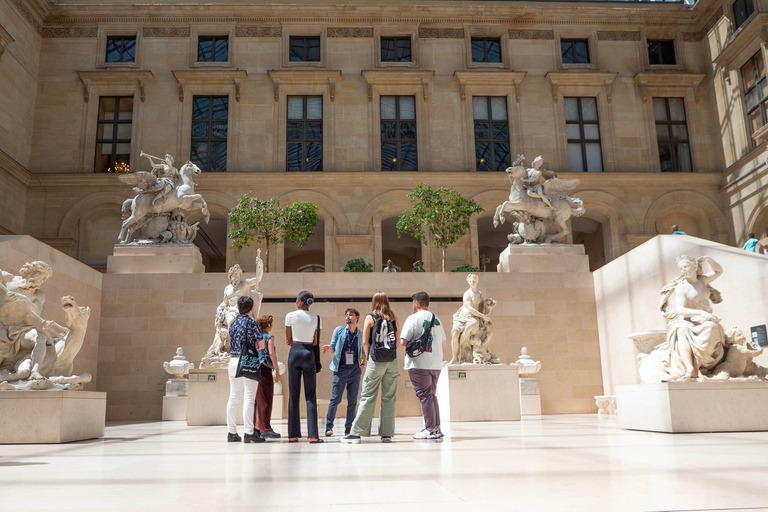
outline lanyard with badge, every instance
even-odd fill
[[[345,343],[344,360],[346,366],[350,366],[354,364],[354,352],[352,349],[353,336],[352,338],[348,332]]]

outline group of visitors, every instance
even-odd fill
[[[430,296],[424,291],[412,295],[413,314],[406,319],[401,330],[386,293],[378,292],[372,297],[371,310],[364,318],[362,332],[358,327],[360,314],[354,307],[345,310],[345,324],[335,328],[329,344],[320,347],[322,319],[309,309],[314,302],[314,294],[302,290],[296,300],[297,309],[285,316],[286,342],[290,347],[287,367],[289,388],[288,442],[297,442],[301,438],[300,413],[300,392],[302,380],[306,407],[308,441],[313,444],[325,442],[319,435],[317,415],[316,382],[320,353],[332,352],[333,358],[329,366],[333,374],[332,391],[325,422],[325,437],[333,436],[336,411],[346,390],[347,404],[343,443],[359,444],[362,437],[370,437],[377,397],[381,391],[378,433],[383,443],[390,443],[395,432],[395,406],[399,374],[398,345],[405,347],[410,342],[420,342],[422,347],[404,355],[404,369],[408,371],[415,392],[420,401],[425,427],[413,439],[438,439],[443,437],[436,393],[446,337],[440,320],[429,311]],[[280,378],[277,362],[272,316],[262,316],[256,321],[251,316],[254,304],[250,297],[242,296],[237,301],[239,316],[230,324],[231,358],[229,365],[230,395],[227,407],[228,442],[263,442],[281,437],[270,425],[274,385]],[[238,376],[241,358],[248,358],[246,347],[249,342],[258,350],[261,371],[250,378]],[[240,400],[244,400],[243,415],[245,434],[242,440],[236,431],[236,412]],[[362,388],[359,407],[357,401],[362,376]]]
[[[748,238],[743,247],[743,249],[749,252],[758,252],[757,247],[759,247],[765,251],[768,251],[768,246],[762,244],[756,237],[754,233],[749,233]],[[680,229],[678,225],[671,225],[672,235],[686,235],[686,233]]]

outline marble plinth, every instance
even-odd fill
[[[103,437],[105,431],[106,393],[64,390],[49,390],[47,391],[0,391],[0,444],[41,444],[62,443]]]
[[[524,377],[520,377],[519,381],[520,393],[520,407],[522,415],[541,415],[541,401],[539,384],[537,378]]]
[[[554,243],[550,244],[540,244],[520,245],[510,244],[500,253],[497,272],[589,272],[589,261],[583,245]]]
[[[443,368],[438,383],[438,399],[441,421],[449,422],[474,421],[516,421],[521,419],[520,392],[517,367],[504,365],[451,365]]]
[[[616,399],[620,426],[625,429],[672,433],[695,432],[721,432],[768,431],[768,381],[715,382],[674,382],[620,386],[616,386]]]
[[[119,244],[114,247],[113,255],[107,257],[107,274],[157,274],[180,273],[203,273],[205,269],[199,249],[193,245],[161,244],[157,244],[125,245]]]
[[[167,379],[165,386],[165,396],[170,397],[184,396],[188,396],[188,380],[181,378],[183,379]]]
[[[162,421],[185,421],[187,418],[188,396],[163,396],[162,413]]]

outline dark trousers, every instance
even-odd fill
[[[299,399],[302,376],[304,380],[304,395],[306,400],[308,437],[318,437],[317,409],[316,400],[316,369],[313,348],[312,344],[305,344],[293,343],[291,347],[288,360],[289,392],[288,433],[289,438],[301,438],[300,415]]]
[[[439,370],[415,369],[409,369],[409,376],[416,394],[420,401],[421,407],[426,429],[431,431],[440,426],[440,418],[438,402],[436,395],[437,384],[441,371]]]
[[[264,365],[261,365],[261,375],[262,379],[256,394],[255,420],[256,428],[261,432],[273,430],[271,426],[271,416],[273,405],[274,381],[273,382],[272,370]]]
[[[351,366],[353,367],[340,368],[334,375],[332,387],[332,393],[327,413],[326,422],[326,430],[333,430],[334,422],[337,408],[341,401],[346,387],[347,395],[347,408],[345,420],[345,433],[349,433],[354,422],[361,376],[361,370],[359,366]]]

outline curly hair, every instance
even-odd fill
[[[20,272],[21,275],[27,283],[19,288],[26,289],[39,286],[51,276],[53,272],[51,267],[46,262],[40,261],[27,262],[21,267]],[[29,278],[35,275],[35,279],[31,279]]]

